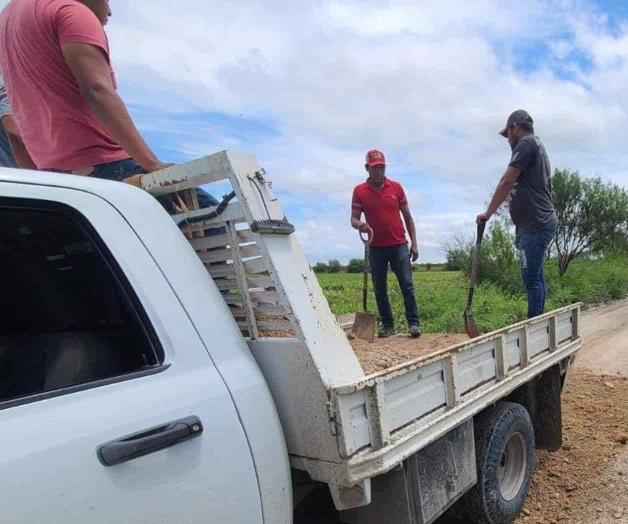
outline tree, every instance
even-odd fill
[[[350,260],[347,266],[347,272],[350,273],[360,273],[364,271],[364,260],[362,259],[357,259],[355,258]]]
[[[598,177],[590,179],[583,178],[577,171],[556,170],[553,177],[554,200],[558,219],[558,229],[553,245],[557,255],[560,275],[564,275],[573,260],[587,252],[594,253],[614,248],[619,245],[625,245],[628,220],[628,191],[617,185],[605,183]]]
[[[315,273],[327,273],[329,269],[328,265],[327,264],[322,262],[318,262],[312,268]]]
[[[328,262],[328,272],[331,273],[337,273],[341,271],[342,267],[339,261],[335,259],[333,259]]]
[[[447,257],[446,262],[446,267],[448,271],[462,271],[470,275],[470,263],[474,242],[471,238],[459,233],[455,233],[450,240],[446,241],[443,245]]]

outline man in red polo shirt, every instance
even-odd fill
[[[147,145],[132,121],[124,103],[116,91],[116,83],[110,58],[108,41],[103,27],[111,14],[109,0],[11,0],[0,14],[0,69],[3,73],[14,115],[26,146],[37,168],[117,180],[165,167]]]
[[[369,259],[378,310],[382,325],[379,333],[379,337],[387,337],[395,334],[394,321],[387,292],[387,277],[389,264],[397,278],[403,297],[410,336],[415,337],[420,336],[419,314],[412,277],[411,262],[418,260],[418,251],[415,227],[404,190],[400,184],[385,177],[386,165],[384,154],[376,150],[372,150],[367,153],[365,167],[369,175],[366,181],[355,188],[353,193],[351,223],[352,227],[364,233],[373,232]],[[412,245],[408,248],[404,226],[401,219],[402,214]],[[365,215],[365,223],[360,219]]]

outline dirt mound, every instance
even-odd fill
[[[401,335],[383,339],[377,339],[372,343],[357,339],[351,340],[351,344],[364,370],[368,374],[380,371],[411,360],[426,356],[468,340],[467,335],[453,334],[424,334],[418,338],[411,338]]]

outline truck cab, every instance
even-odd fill
[[[4,522],[39,523],[43,521],[65,523],[171,522],[204,523],[209,521],[234,523],[289,522],[292,517],[291,484],[286,443],[270,391],[222,297],[183,235],[153,197],[127,185],[72,176],[4,169],[0,170],[0,394],[0,476],[3,480],[0,513]]]

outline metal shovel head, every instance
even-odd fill
[[[464,317],[465,331],[470,338],[478,338],[481,334],[476,324],[471,311],[469,310],[465,310]]]
[[[377,322],[376,315],[366,312],[356,312],[353,329],[354,336],[370,343],[374,341]]]

